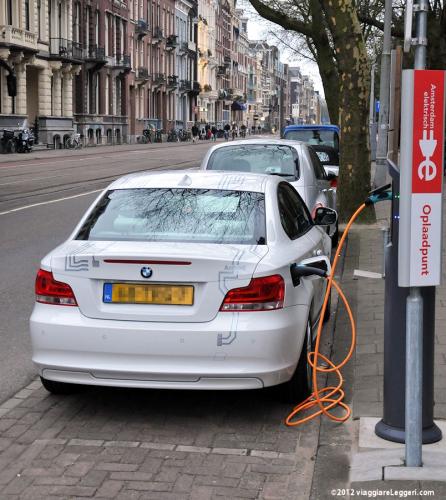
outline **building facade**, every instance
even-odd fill
[[[263,41],[249,41],[247,28],[248,20],[232,0],[0,0],[0,127],[35,126],[39,142],[59,147],[75,131],[79,132],[87,145],[112,144],[137,141],[148,127],[161,129],[166,133],[173,128],[190,128],[194,122],[212,123],[220,127],[229,122],[268,129],[279,127],[283,119],[300,123],[314,123],[321,119],[321,100],[309,78],[301,74],[298,68],[289,68],[281,62],[279,49]]]
[[[72,43],[72,11],[73,5],[71,0],[0,0],[0,127],[9,127],[34,126],[39,141],[58,145],[63,143],[64,138],[73,133],[73,107],[72,90],[73,82],[80,69],[84,56],[77,45]]]

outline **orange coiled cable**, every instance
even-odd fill
[[[319,352],[320,343],[323,324],[322,320],[319,321],[314,351],[307,354],[308,358],[308,362],[313,369],[313,393],[307,398],[296,406],[288,416],[285,421],[286,425],[291,426],[296,426],[304,423],[322,414],[324,414],[334,421],[343,422],[347,420],[351,414],[351,409],[343,400],[345,396],[345,392],[342,388],[344,380],[340,370],[350,359],[354,351],[356,342],[356,328],[354,318],[349,304],[339,285],[333,278],[343,246],[349,231],[353,223],[366,206],[366,204],[362,204],[354,213],[347,224],[337,249],[333,262],[330,275],[327,279],[328,282],[320,317],[323,318],[327,307],[332,286],[334,286],[345,306],[350,320],[352,335],[351,345],[348,353],[342,361],[336,365],[328,358]],[[338,378],[338,384],[335,386],[330,386],[319,389],[317,383],[317,374],[335,372]],[[300,418],[296,420],[295,417],[302,412],[318,406],[318,410],[305,417]],[[344,414],[339,417],[329,411],[336,407],[340,407],[344,410]],[[319,364],[321,361],[329,366]]]

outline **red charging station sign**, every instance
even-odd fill
[[[441,278],[442,216],[442,189],[443,181],[445,78],[445,71],[415,70],[405,70],[403,74],[402,106],[401,157],[400,181],[401,185],[400,208],[399,264],[399,286],[439,286]]]

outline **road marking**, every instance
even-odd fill
[[[37,203],[21,207],[19,207],[12,209],[6,211],[0,212],[0,216],[20,211],[39,206],[55,203],[84,196],[85,196],[103,191],[103,189],[97,189],[99,190],[95,190],[80,194],[48,201],[42,202]]]

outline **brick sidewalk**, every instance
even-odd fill
[[[375,481],[356,483],[349,483],[349,471],[351,459],[358,446],[359,417],[382,417],[383,393],[383,353],[384,283],[383,279],[353,278],[353,270],[358,269],[382,273],[383,245],[381,226],[385,225],[385,215],[388,208],[383,203],[378,212],[378,222],[370,226],[355,225],[350,233],[342,280],[342,287],[348,298],[356,318],[357,332],[357,347],[353,358],[342,371],[345,380],[346,402],[352,407],[353,418],[343,424],[337,424],[327,419],[322,420],[311,495],[311,499],[320,500],[333,498],[332,490],[351,488],[367,490],[383,490],[392,488],[396,490],[430,489],[435,491],[435,498],[446,498],[446,483],[437,481]],[[436,318],[434,419],[446,419],[446,330],[443,323],[446,318],[446,285],[443,272],[443,285],[437,289],[436,302]],[[333,359],[338,362],[343,359],[350,345],[350,328],[347,315],[342,306],[338,312],[334,335]],[[391,496],[378,496],[377,498],[396,498]],[[422,499],[424,497],[412,496],[410,498]],[[446,257],[444,253],[443,260],[446,267]]]
[[[283,499],[309,498],[319,427],[319,422],[314,422],[300,429],[289,429],[282,424],[291,407],[279,403],[268,391],[214,392],[96,389],[71,397],[50,396],[36,380],[0,408],[0,498],[40,499],[85,497],[127,499],[186,499],[201,500],[214,498]]]

